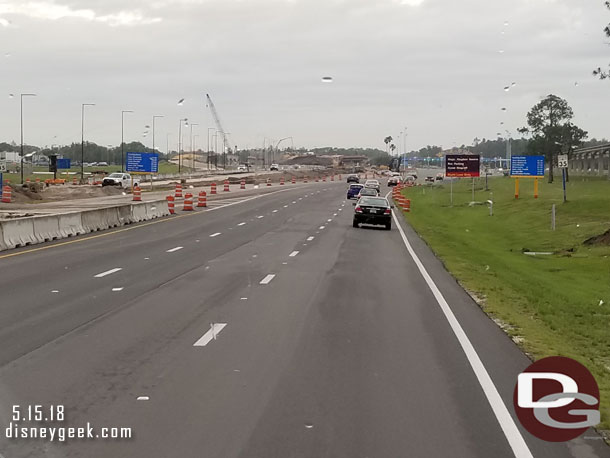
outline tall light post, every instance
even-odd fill
[[[194,136],[193,134],[193,149],[194,151],[197,150],[197,138],[201,136],[199,134],[195,134]],[[195,170],[196,166],[194,159],[193,160],[193,167]],[[193,159],[195,156],[194,154]]]
[[[155,150],[155,120],[158,118],[162,118],[165,116],[163,115],[153,115],[152,120],[152,151],[154,154]]]
[[[207,130],[207,167],[209,171],[210,167],[210,151],[211,147],[210,142],[210,130],[216,130],[213,128],[208,127]]]
[[[179,173],[181,173],[182,155],[182,123],[184,122],[186,123],[186,127],[188,127],[188,118],[181,118],[179,121],[179,134],[178,145]]]
[[[171,134],[169,133],[167,133],[166,136],[166,151],[168,162],[169,160],[169,156],[170,152],[169,145],[169,138]]]
[[[36,96],[36,94],[30,93],[21,93],[20,96],[20,117],[21,121],[20,121],[21,143],[20,141],[21,165],[20,169],[21,171],[21,184],[25,183],[24,182],[24,155],[23,132],[23,96]]]
[[[124,114],[127,113],[133,113],[133,110],[122,110],[121,115],[121,172],[124,172]]]
[[[194,123],[190,123],[190,150],[192,161],[192,167],[194,170],[195,166],[194,156],[193,149],[193,126],[197,126],[200,124]]]
[[[91,103],[83,103],[81,109],[81,182],[84,182],[84,125],[85,107],[88,106],[95,106],[95,104]]]

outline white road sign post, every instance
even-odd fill
[[[558,155],[558,167],[562,169],[563,194],[564,194],[563,198],[564,204],[567,200],[566,189],[566,170],[568,167],[568,155],[566,154],[560,154],[562,155]]]

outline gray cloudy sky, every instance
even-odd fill
[[[176,149],[180,116],[201,124],[193,129],[205,149],[208,127],[215,126],[203,98],[209,92],[234,143],[241,147],[261,147],[264,138],[294,137],[295,146],[367,146],[384,148],[383,138],[388,135],[395,137],[408,125],[407,150],[437,143],[445,147],[471,142],[474,137],[496,138],[496,133],[524,126],[527,110],[543,96],[551,92],[567,99],[575,111],[577,124],[597,137],[610,136],[607,117],[609,83],[593,79],[590,70],[610,62],[610,51],[602,31],[610,16],[600,0],[61,0],[0,0],[0,140],[19,140],[19,92],[36,92],[38,97],[24,99],[25,142],[44,146],[80,141],[80,103],[97,103],[86,112],[86,139],[104,145],[120,143],[120,110],[132,109],[136,113],[126,116],[126,141],[139,140],[150,146],[151,137],[142,135],[153,114],[166,116],[157,121],[156,144],[165,150],[167,132],[170,136],[170,147]],[[333,76],[334,83],[321,82],[322,76]],[[185,98],[184,106],[176,106],[179,98]],[[515,83],[508,93],[503,89]]]

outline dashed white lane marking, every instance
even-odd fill
[[[57,290],[53,290],[50,292],[55,293],[59,293],[59,291]]]
[[[196,243],[199,243],[201,241],[198,239],[197,238]]]
[[[245,297],[241,297],[240,300],[246,300],[249,298]]]
[[[289,206],[287,205],[282,206],[285,208],[286,208]]]
[[[219,235],[221,235],[221,233],[219,232],[212,234],[208,237],[215,237]]]
[[[262,285],[268,284],[274,279],[276,275],[274,274],[268,274],[264,279],[260,281],[260,284],[264,284]]]
[[[327,222],[331,222],[332,220],[333,219],[328,219]]]
[[[260,215],[256,217],[259,219],[264,218],[264,215]]]
[[[300,200],[302,200],[302,198],[297,199]]]
[[[337,213],[334,213],[333,216],[337,216]]]
[[[95,278],[101,278],[112,274],[122,270],[122,268],[114,268],[109,270],[98,274],[93,277]]]
[[[205,346],[211,341],[216,339],[218,335],[224,328],[228,324],[224,323],[212,323],[210,329],[197,341],[192,346]]]
[[[289,257],[294,257],[299,254],[299,251],[292,251],[294,252],[290,253]]]
[[[298,202],[294,201],[293,200],[292,204],[296,204]]]
[[[497,390],[490,376],[471,342],[439,289],[412,247],[395,213],[392,213],[393,218],[405,246],[440,307],[465,354],[478,381],[488,401],[515,456],[519,458],[534,458]]]
[[[314,236],[311,236],[307,238],[307,241],[312,241],[314,238]]]
[[[178,246],[178,247],[173,248],[166,251],[168,253],[172,253],[180,250],[184,248],[182,246]]]
[[[271,212],[274,213],[278,212],[278,210],[276,209]]]
[[[116,288],[112,288],[113,293],[114,292],[118,292],[123,290],[125,288],[121,287],[114,287]]]
[[[246,224],[246,222],[242,222],[237,225],[238,226],[242,226]]]
[[[137,396],[137,401],[148,401],[150,399],[149,396],[139,396],[138,398]]]
[[[326,227],[324,226],[320,226],[319,229],[322,230]]]

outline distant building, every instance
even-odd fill
[[[366,155],[355,155],[353,156],[342,156],[339,162],[339,165],[345,167],[363,167],[368,165],[369,159]]]
[[[17,152],[8,152],[4,151],[6,152],[0,152],[0,161],[5,162],[3,161],[9,162],[13,162],[15,163],[20,162],[20,154]]]

